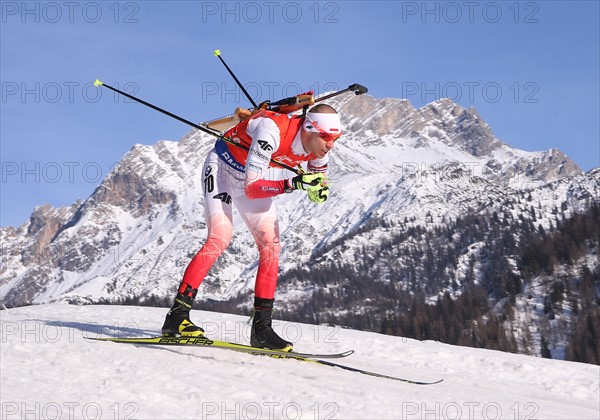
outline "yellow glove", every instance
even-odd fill
[[[326,181],[325,174],[321,173],[312,173],[308,172],[296,176],[296,177],[288,179],[286,185],[287,186],[286,191],[297,190],[301,190],[314,191],[318,190],[323,186]]]
[[[329,188],[326,184],[318,189],[314,190],[309,190],[307,191],[310,201],[320,204],[324,202],[328,199],[329,193]]]

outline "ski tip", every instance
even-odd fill
[[[441,379],[436,381],[430,382],[414,381],[410,383],[412,383],[416,385],[433,385],[438,384],[444,381],[444,379]]]
[[[221,51],[219,49],[215,49],[214,51],[214,55],[217,56],[217,57],[221,55]]]
[[[97,78],[93,84],[95,87],[99,87],[99,86],[103,85],[103,82],[102,82],[98,79]]]

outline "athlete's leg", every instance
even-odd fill
[[[203,170],[203,187],[205,218],[208,230],[207,240],[199,251],[191,261],[185,271],[182,282],[178,291],[183,294],[188,286],[193,290],[197,289],[214,263],[225,250],[231,241],[233,228],[232,219],[232,207],[231,192],[232,184],[231,179],[221,166],[217,154],[212,151],[207,158]]]
[[[252,235],[257,245],[259,253],[259,262],[255,288],[255,294],[257,298],[268,299],[273,299],[276,289],[279,264],[280,248],[279,229],[275,204],[270,198],[260,199],[249,199],[245,197],[235,197],[235,203],[236,207]]]

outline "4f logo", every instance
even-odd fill
[[[222,201],[223,203],[227,204],[231,204],[232,200],[231,196],[228,193],[224,192],[213,196],[214,199],[218,199]]]
[[[262,140],[258,140],[258,143],[261,149],[267,152],[269,152],[273,150],[273,147],[267,142],[269,141]]]

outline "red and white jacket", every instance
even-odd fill
[[[279,167],[271,161],[271,158],[293,167],[308,161],[307,171],[312,172],[326,172],[329,158],[328,154],[319,159],[304,150],[300,137],[304,118],[287,114],[281,114],[266,110],[263,110],[237,125],[226,132],[224,136],[249,148],[249,151],[243,149],[219,140],[215,148],[221,159],[234,169],[245,173],[244,190],[247,197],[252,199],[272,197],[285,192],[285,180],[272,181],[265,179],[269,167]]]

